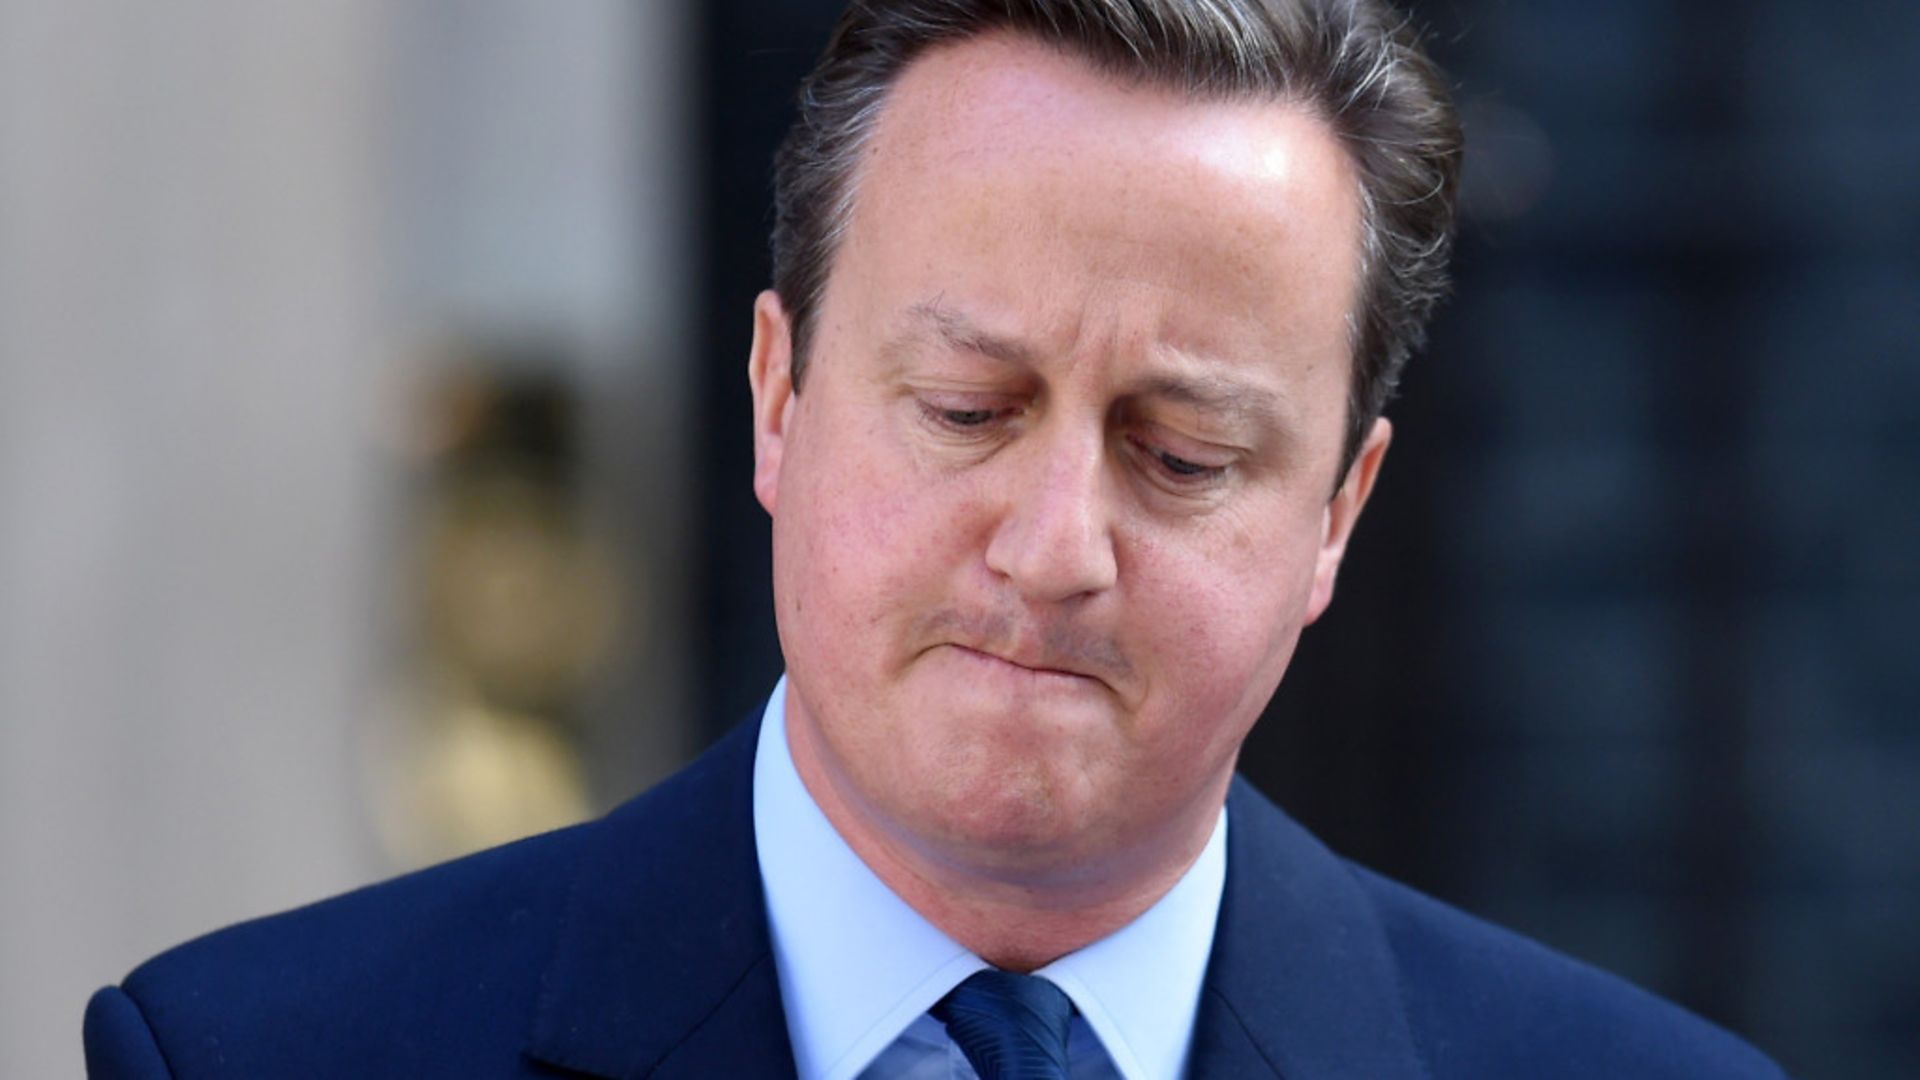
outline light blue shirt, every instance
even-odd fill
[[[974,1080],[974,1072],[928,1010],[968,975],[989,966],[910,908],[867,867],[832,827],[797,775],[790,755],[785,722],[787,683],[783,676],[764,710],[754,770],[754,826],[780,988],[800,1080]],[[1071,1074],[1075,1079],[1173,1080],[1183,1074],[1224,885],[1226,813],[1224,809],[1200,857],[1163,898],[1120,930],[1037,971],[1061,988],[1077,1007],[1069,1045]]]

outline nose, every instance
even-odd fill
[[[1001,488],[1002,511],[985,554],[988,568],[1009,580],[1025,599],[1040,602],[1057,602],[1110,589],[1117,579],[1111,503],[1102,442],[1098,437],[1042,439],[1037,432],[1029,454],[1017,456],[997,481]]]

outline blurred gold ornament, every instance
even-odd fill
[[[438,711],[400,728],[398,745],[374,749],[380,781],[375,801],[379,831],[387,848],[404,865],[423,865],[583,820],[591,813],[578,751],[544,718],[513,713],[472,702],[444,701]]]
[[[424,538],[426,647],[438,661],[458,669],[487,698],[525,709],[554,708],[573,700],[606,653],[619,608],[618,585],[608,557],[572,519],[559,499],[551,492],[505,469],[457,483],[431,511]]]

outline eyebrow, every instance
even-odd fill
[[[1198,374],[1153,375],[1135,384],[1134,393],[1140,396],[1160,398],[1267,430],[1285,429],[1278,395],[1268,389],[1227,377]]]
[[[1181,372],[1154,374],[1135,382],[1128,390],[1128,397],[1160,399],[1189,407],[1259,429],[1279,431],[1287,429],[1280,397],[1270,389],[1223,375]],[[915,303],[907,310],[906,324],[889,344],[890,352],[908,348],[930,339],[954,351],[969,352],[1028,369],[1038,367],[1039,349],[1021,340],[990,332],[936,298]]]
[[[907,310],[907,327],[889,343],[896,347],[904,347],[929,336],[952,350],[975,353],[1010,364],[1031,367],[1037,366],[1038,350],[1024,342],[987,331],[959,312],[942,304],[937,298],[918,302]]]

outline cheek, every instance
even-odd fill
[[[833,663],[853,666],[876,660],[894,664],[910,621],[940,603],[954,573],[964,559],[973,516],[971,492],[920,469],[891,441],[885,428],[856,428],[843,419],[821,415],[828,438],[798,448],[795,485],[781,489],[783,518],[775,522],[776,573],[784,579],[782,618],[804,620],[807,628],[797,640],[835,642]]]
[[[1140,551],[1142,594],[1134,607],[1148,616],[1135,622],[1153,662],[1153,692],[1162,695],[1176,715],[1164,737],[1190,745],[1196,741],[1226,748],[1236,747],[1284,673],[1305,618],[1317,551],[1316,526],[1300,513],[1253,528],[1245,520],[1208,534],[1201,542],[1148,544]]]

